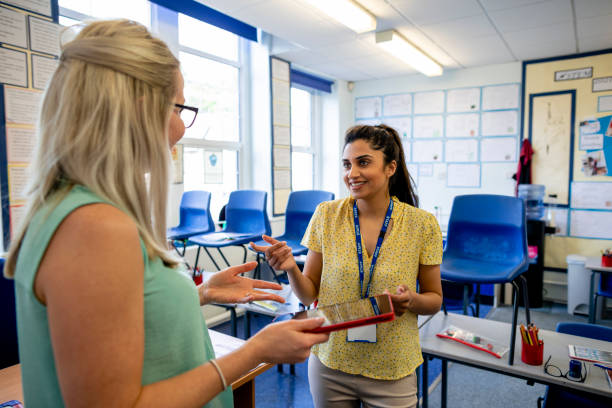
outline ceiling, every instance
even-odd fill
[[[377,32],[393,28],[442,65],[447,70],[572,54],[612,48],[612,0],[356,0],[377,17]],[[373,33],[357,34],[311,6],[304,0],[197,0],[206,5],[256,27],[284,41],[276,40],[272,49],[274,54],[302,67],[336,79],[354,81],[385,78],[416,73],[413,69],[376,47]]]

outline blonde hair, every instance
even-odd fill
[[[38,127],[38,143],[31,171],[26,215],[14,237],[8,255],[4,276],[13,277],[20,248],[30,221],[39,209],[48,202],[57,205],[74,184],[80,184],[127,213],[134,221],[150,257],[160,256],[167,265],[175,266],[179,261],[166,247],[166,209],[170,162],[167,128],[178,84],[179,63],[164,42],[153,37],[143,25],[127,20],[111,20],[88,23],[73,40],[63,45],[59,64],[45,92]]]

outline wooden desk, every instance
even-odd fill
[[[232,383],[232,387],[234,396],[234,407],[255,407],[255,388],[254,381],[255,377],[272,367],[272,364],[264,363],[244,375]],[[23,402],[23,393],[21,385],[21,375],[20,364],[0,370],[0,402],[12,400],[18,400]],[[209,330],[216,356],[220,357],[240,347],[245,342],[242,340],[213,330]]]
[[[612,273],[612,267],[606,267],[601,265],[601,257],[588,257],[585,266],[585,268],[591,271],[590,281],[589,300],[589,323],[595,323],[595,315],[597,311],[595,309],[594,299],[595,285],[595,275],[598,273]]]
[[[609,386],[603,370],[596,367],[591,363],[586,363],[588,374],[585,383],[574,382],[561,377],[554,377],[544,373],[543,365],[535,366],[522,363],[519,352],[513,365],[508,365],[505,358],[499,359],[451,340],[439,338],[435,335],[451,325],[455,326],[491,339],[505,345],[511,330],[510,324],[490,320],[455,314],[449,314],[445,316],[443,312],[439,312],[427,323],[422,326],[419,331],[421,349],[425,358],[423,366],[423,373],[424,379],[427,371],[427,356],[442,358],[442,382],[441,386],[442,398],[441,407],[446,408],[447,380],[447,362],[451,361],[470,366],[547,385],[556,385],[569,390],[599,395],[612,398],[612,390]],[[539,330],[539,334],[544,343],[544,361],[551,355],[550,363],[566,370],[569,366],[568,345],[573,344],[604,350],[612,351],[612,343],[545,330]],[[423,407],[427,408],[428,399],[426,385],[423,391]],[[516,336],[516,349],[521,350],[520,336]]]

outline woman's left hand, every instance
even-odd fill
[[[283,288],[275,283],[264,281],[251,279],[246,277],[239,276],[239,274],[250,271],[256,267],[257,263],[253,261],[240,265],[231,267],[213,274],[209,280],[198,286],[201,306],[208,303],[245,303],[257,300],[270,300],[282,303],[286,300],[278,295],[262,291],[255,289],[270,289],[279,290]]]
[[[412,308],[417,297],[417,293],[410,290],[407,285],[403,284],[397,287],[395,294],[390,293],[387,289],[383,293],[390,295],[393,304],[394,312],[397,317],[401,316]]]

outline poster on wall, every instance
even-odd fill
[[[581,156],[580,168],[584,176],[588,177],[601,176],[612,176],[612,171],[609,166],[612,162],[612,114],[601,118],[586,120],[580,122],[580,142],[579,146],[580,150],[586,150]]]

